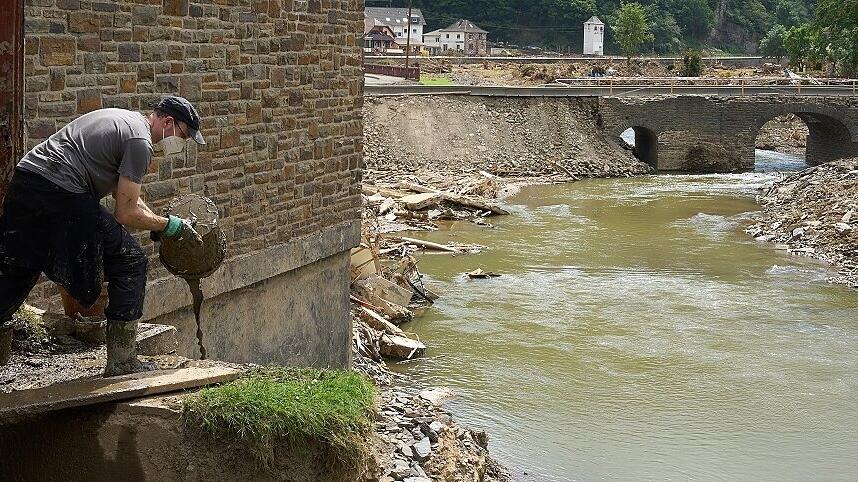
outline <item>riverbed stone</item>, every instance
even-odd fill
[[[401,479],[411,475],[411,467],[406,461],[399,459],[394,459],[393,466],[390,471],[390,475],[396,479]]]
[[[835,224],[834,228],[837,233],[841,235],[845,235],[851,233],[853,229],[851,225],[846,223],[839,223]]]
[[[428,438],[424,438],[412,446],[414,459],[422,462],[428,459],[432,452],[431,443],[430,439]]]

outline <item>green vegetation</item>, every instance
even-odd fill
[[[780,62],[787,53],[784,42],[787,34],[787,29],[782,25],[775,25],[766,35],[761,41],[759,51],[761,55],[773,58]]]
[[[623,2],[613,23],[615,35],[624,55],[630,60],[632,56],[638,53],[641,45],[653,39],[653,35],[650,30],[645,9],[639,3],[633,2]]]
[[[739,53],[753,53],[755,45],[777,24],[787,28],[811,21],[815,4],[826,4],[825,0],[637,0],[645,9],[653,38],[642,46],[642,51],[658,53],[678,53],[689,47],[703,50],[722,49]],[[427,20],[429,30],[445,27],[461,18],[468,18],[489,32],[491,40],[517,44],[524,47],[533,45],[554,50],[569,50],[579,52],[583,42],[582,25],[591,15],[597,15],[607,23],[606,38],[608,52],[620,52],[610,19],[615,18],[621,6],[621,0],[413,0],[414,8],[421,8]],[[839,4],[838,15],[845,17],[856,11],[855,0],[832,0],[827,3]],[[367,5],[405,7],[410,0],[368,0]]]
[[[440,86],[453,85],[453,81],[449,77],[444,75],[426,74],[421,74],[420,80],[420,84],[424,85],[433,86]]]
[[[272,462],[275,447],[286,447],[300,452],[309,445],[317,445],[329,449],[329,454],[339,462],[351,466],[363,458],[366,450],[366,440],[373,428],[372,419],[376,394],[375,388],[369,380],[356,372],[270,367],[256,370],[241,379],[217,387],[204,389],[184,399],[184,418],[186,426],[199,429],[215,437],[246,444],[264,462]]]
[[[819,0],[814,19],[808,22],[796,23],[788,27],[781,24],[775,25],[760,42],[760,51],[765,55],[779,59],[787,55],[792,66],[799,69],[813,68],[827,70],[829,74],[847,76],[858,76],[858,0]],[[792,22],[796,18],[786,17],[785,22]]]
[[[680,75],[684,77],[698,77],[702,75],[703,69],[703,61],[700,52],[693,50],[687,50],[683,57],[683,69]]]

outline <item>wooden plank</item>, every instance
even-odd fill
[[[196,367],[145,372],[109,378],[98,378],[78,380],[37,389],[16,391],[8,394],[0,394],[0,423],[23,416],[107,402],[123,400],[189,389],[236,380],[242,371],[234,368],[214,366],[205,368]]]

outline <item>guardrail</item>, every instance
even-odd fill
[[[854,96],[858,91],[858,82],[851,85],[728,85],[721,86],[711,85],[623,85],[614,84],[606,85],[521,87],[467,86],[458,85],[450,86],[398,85],[366,85],[364,91],[366,95],[374,96],[395,95],[461,95],[484,96],[517,97],[629,96],[682,95],[706,95],[729,96],[764,95],[840,96]]]
[[[364,72],[366,73],[399,77],[411,80],[420,80],[420,67],[406,67],[371,64],[364,64]]]

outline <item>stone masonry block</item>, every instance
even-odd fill
[[[68,30],[72,33],[93,33],[98,31],[100,27],[100,19],[91,12],[81,11],[69,13],[68,20]]]
[[[102,108],[102,100],[100,91],[97,89],[85,89],[77,91],[77,112],[82,114]]]
[[[42,37],[40,40],[40,59],[43,66],[74,65],[76,54],[76,41],[74,37]]]
[[[139,44],[133,43],[123,43],[118,46],[119,62],[139,62],[141,57],[140,47]]]
[[[163,0],[164,14],[166,15],[181,16],[185,16],[189,14],[189,0]]]
[[[132,10],[132,25],[157,25],[157,21],[161,8],[157,6],[134,6]]]

